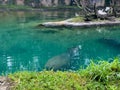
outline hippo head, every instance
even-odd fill
[[[71,59],[73,60],[80,59],[80,53],[81,45],[80,45],[73,47],[68,50],[68,52],[70,56]]]

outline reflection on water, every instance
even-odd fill
[[[31,71],[39,71],[44,69],[44,65],[46,64],[47,60],[57,55],[59,55],[63,53],[69,48],[79,45],[81,46],[80,55],[80,59],[77,63],[80,67],[80,65],[84,65],[87,66],[90,62],[91,59],[98,60],[102,59],[102,60],[106,59],[111,61],[114,57],[119,56],[120,56],[120,50],[113,45],[115,44],[108,44],[106,41],[102,42],[99,39],[108,38],[112,39],[110,43],[114,43],[114,40],[119,43],[120,41],[120,27],[106,27],[86,28],[35,28],[35,26],[39,23],[46,21],[62,20],[70,17],[74,16],[74,12],[68,11],[61,12],[57,11],[52,11],[46,12],[48,11],[34,12],[25,12],[19,11],[21,12],[4,12],[0,13],[0,74],[3,73],[8,73],[16,71],[30,70]]]
[[[12,60],[13,60],[10,56],[8,57],[7,58],[7,65],[9,70],[12,69]]]

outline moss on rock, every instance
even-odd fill
[[[40,72],[30,72],[26,71],[22,72],[17,72],[13,74],[10,74],[9,77],[11,80],[11,81],[15,83],[14,87],[12,87],[12,90],[119,90],[120,86],[120,62],[118,58],[116,58],[113,62],[101,61],[96,64],[97,63],[91,62],[91,64],[85,69],[81,69],[77,71],[58,71],[56,72],[52,71],[48,71],[44,70]]]

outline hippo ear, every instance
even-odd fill
[[[71,53],[75,50],[73,49],[78,49],[78,50],[82,49],[82,46],[80,45],[78,45],[67,49],[67,52]]]
[[[67,49],[67,53],[71,54],[73,51],[75,47],[72,47]]]

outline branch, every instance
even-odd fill
[[[78,1],[76,0],[74,0],[77,5],[77,8],[78,6],[81,10],[81,7]]]

